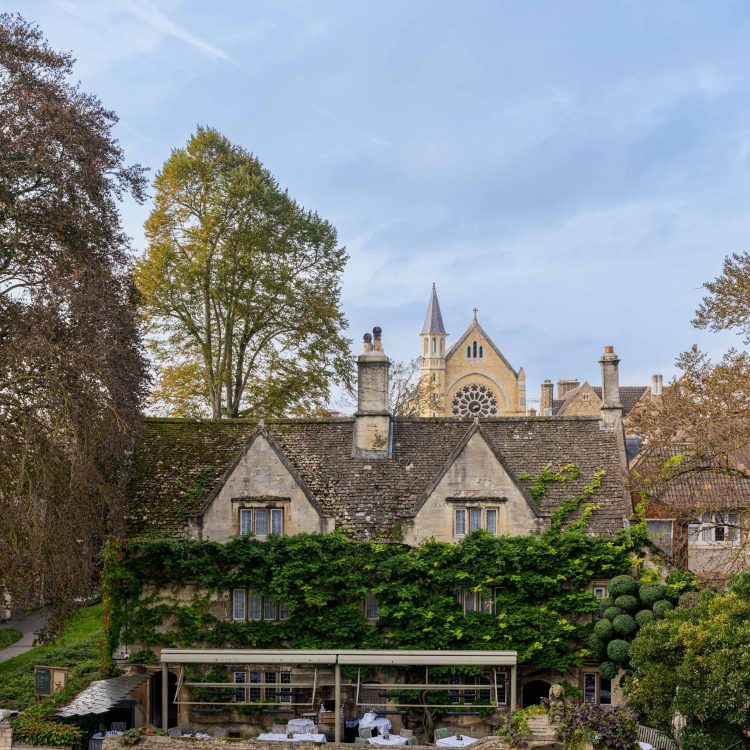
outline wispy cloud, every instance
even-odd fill
[[[148,0],[129,0],[120,6],[128,12],[147,23],[155,29],[173,37],[181,40],[213,57],[227,61],[232,60],[227,52],[206,40],[194,34],[170,19],[153,3]]]
[[[225,50],[198,36],[171,19],[154,3],[149,0],[123,0],[109,6],[110,10],[114,7],[120,11],[128,14],[147,24],[153,30],[180,40],[210,56],[224,61],[231,62],[231,58]],[[56,5],[71,15],[81,20],[91,21],[91,8],[73,0],[56,0]]]

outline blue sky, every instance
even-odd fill
[[[450,343],[460,336],[478,306],[479,320],[515,367],[525,366],[532,399],[544,378],[580,377],[599,383],[598,358],[605,344],[613,344],[621,357],[621,384],[646,384],[652,371],[673,375],[673,357],[696,341],[716,355],[736,340],[694,331],[689,324],[704,282],[718,274],[725,254],[748,249],[750,229],[750,6],[745,2],[561,2],[441,1],[180,2],[176,0],[24,0],[23,14],[40,25],[54,47],[73,51],[78,79],[122,118],[116,131],[129,159],[157,171],[173,147],[183,145],[198,124],[213,126],[257,155],[300,202],[333,222],[351,256],[344,280],[343,304],[357,352],[363,331],[382,325],[386,352],[399,360],[414,357],[431,283],[436,281]],[[124,205],[124,221],[137,249],[144,247],[142,225],[150,206]]]

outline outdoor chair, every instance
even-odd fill
[[[437,740],[445,738],[449,736],[454,732],[448,728],[442,727],[440,728],[436,728],[434,733],[435,739],[435,743]]]
[[[402,728],[400,732],[401,737],[411,738],[415,735],[414,734],[413,730]]]
[[[168,728],[167,732],[168,736],[173,737],[179,737],[183,734],[182,733],[181,729],[178,727],[170,727],[172,728]]]
[[[124,732],[127,730],[127,726],[126,722],[112,722],[111,727],[112,731],[119,731]]]
[[[359,737],[355,737],[355,744],[361,744],[368,745],[371,743],[369,743],[367,738]]]
[[[88,750],[102,750],[103,746],[103,740],[99,739],[89,739]]]
[[[413,736],[408,738],[407,737],[406,745],[416,745],[418,744],[417,739],[418,738]]]
[[[359,737],[361,738],[368,739],[372,737],[373,735],[371,726],[366,728],[359,728]]]

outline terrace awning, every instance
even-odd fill
[[[510,667],[510,706],[512,710],[516,708],[516,683],[517,651],[467,650],[420,650],[326,649],[317,650],[273,649],[172,649],[166,648],[161,651],[160,659],[163,673],[162,686],[162,716],[167,717],[168,694],[167,689],[167,673],[169,665],[180,666],[191,664],[220,664],[243,665],[272,664],[334,665],[335,716],[339,716],[341,701],[341,666],[471,666]],[[335,724],[335,741],[340,742],[340,721]],[[213,686],[226,687],[219,683],[212,683]],[[451,687],[435,685],[435,688]]]

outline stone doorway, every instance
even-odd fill
[[[525,708],[532,705],[540,704],[542,698],[548,698],[551,685],[549,682],[542,680],[533,680],[524,684],[522,691],[522,706]]]

